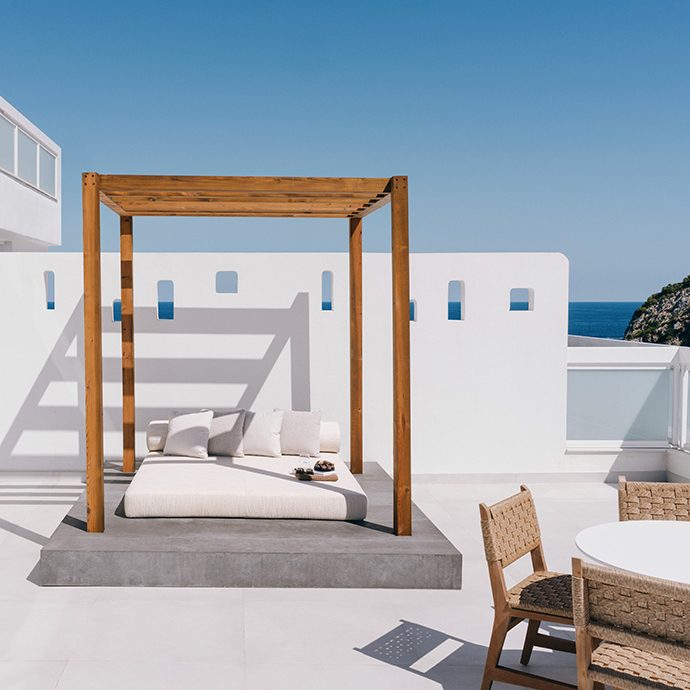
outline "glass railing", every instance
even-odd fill
[[[568,371],[568,389],[567,440],[580,443],[585,442],[639,446],[666,445],[669,440],[672,411],[671,407],[673,378],[671,369],[585,368],[573,368]]]
[[[685,447],[690,449],[690,382],[686,382],[687,392],[686,390],[685,403]],[[686,374],[686,376],[690,376],[690,374]]]

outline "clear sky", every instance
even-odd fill
[[[571,299],[642,299],[661,286],[690,274],[690,2],[661,0],[414,2],[405,1],[349,2],[118,1],[113,3],[1,0],[2,54],[0,93],[63,147],[64,250],[81,248],[80,172],[259,175],[410,176],[411,247],[415,251],[561,251],[571,259]],[[339,251],[347,248],[345,221],[234,219],[137,219],[135,230],[136,250]],[[386,211],[365,221],[365,250],[382,251],[388,247]],[[104,208],[104,249],[116,249],[115,217]]]

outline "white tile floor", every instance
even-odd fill
[[[83,488],[73,474],[0,475],[0,689],[5,690],[123,690],[190,690],[336,689],[343,688],[389,689],[434,688],[469,690],[478,688],[491,624],[490,595],[478,521],[478,501],[493,502],[518,490],[516,484],[478,484],[428,483],[415,487],[414,499],[465,556],[463,591],[195,589],[125,588],[39,588],[25,579],[37,561],[41,543],[49,536]],[[550,569],[569,570],[575,534],[586,526],[616,519],[616,489],[604,484],[579,483],[571,484],[533,484]],[[535,650],[533,670],[574,682],[573,656]],[[441,649],[413,665],[420,655],[399,645],[405,639],[385,640],[400,630],[413,637],[426,636]],[[515,664],[524,633],[521,625],[509,635],[504,663]],[[518,582],[529,565],[515,564],[508,580]],[[375,651],[377,639],[387,651]]]

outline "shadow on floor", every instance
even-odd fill
[[[64,505],[71,506],[78,500],[85,487],[84,485],[24,484],[6,484],[0,483],[0,505]]]
[[[25,484],[6,484],[0,483],[0,505],[32,506],[37,505],[57,505],[72,506],[78,499],[85,487],[81,485]],[[0,517],[0,529],[43,547],[48,542],[49,538],[6,519]]]
[[[75,517],[68,514],[63,518],[62,523],[66,524],[79,530],[86,532],[87,530],[87,523],[83,520]]]
[[[370,657],[437,683],[445,690],[476,690],[480,687],[487,650],[486,646],[476,644],[412,622],[401,620],[398,626],[364,647],[355,650]],[[548,652],[535,648],[529,668],[531,672],[567,682],[575,682],[576,668],[574,655]],[[501,656],[502,665],[525,669],[519,665],[520,650],[505,650]],[[495,682],[493,687],[512,687]],[[562,628],[557,629],[559,636],[563,635]],[[550,630],[545,624],[544,631]]]
[[[41,546],[45,545],[48,541],[48,537],[46,537],[33,531],[15,524],[4,519],[0,518],[0,529],[37,544]]]

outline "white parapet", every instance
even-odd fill
[[[343,426],[344,457],[348,458],[349,398],[349,353],[348,255],[344,254],[139,253],[135,257],[137,454],[143,454],[146,423],[181,408],[230,407],[317,409]],[[567,351],[568,262],[561,254],[416,254],[411,256],[411,298],[416,302],[416,321],[411,322],[413,470],[414,474],[549,472],[562,470],[565,456]],[[0,314],[6,335],[0,341],[0,354],[5,365],[0,410],[0,469],[78,469],[84,466],[81,254],[0,254]],[[389,254],[364,254],[364,457],[392,469],[391,275]],[[103,255],[105,450],[109,459],[121,457],[121,388],[119,323],[113,321],[113,301],[119,297],[118,255]],[[158,319],[158,281],[168,281],[166,300],[174,299],[174,319]],[[332,309],[323,309],[322,272],[333,271]],[[510,293],[517,287],[530,297],[516,312],[510,310]],[[217,293],[216,273],[233,270],[238,275],[221,279]]]

